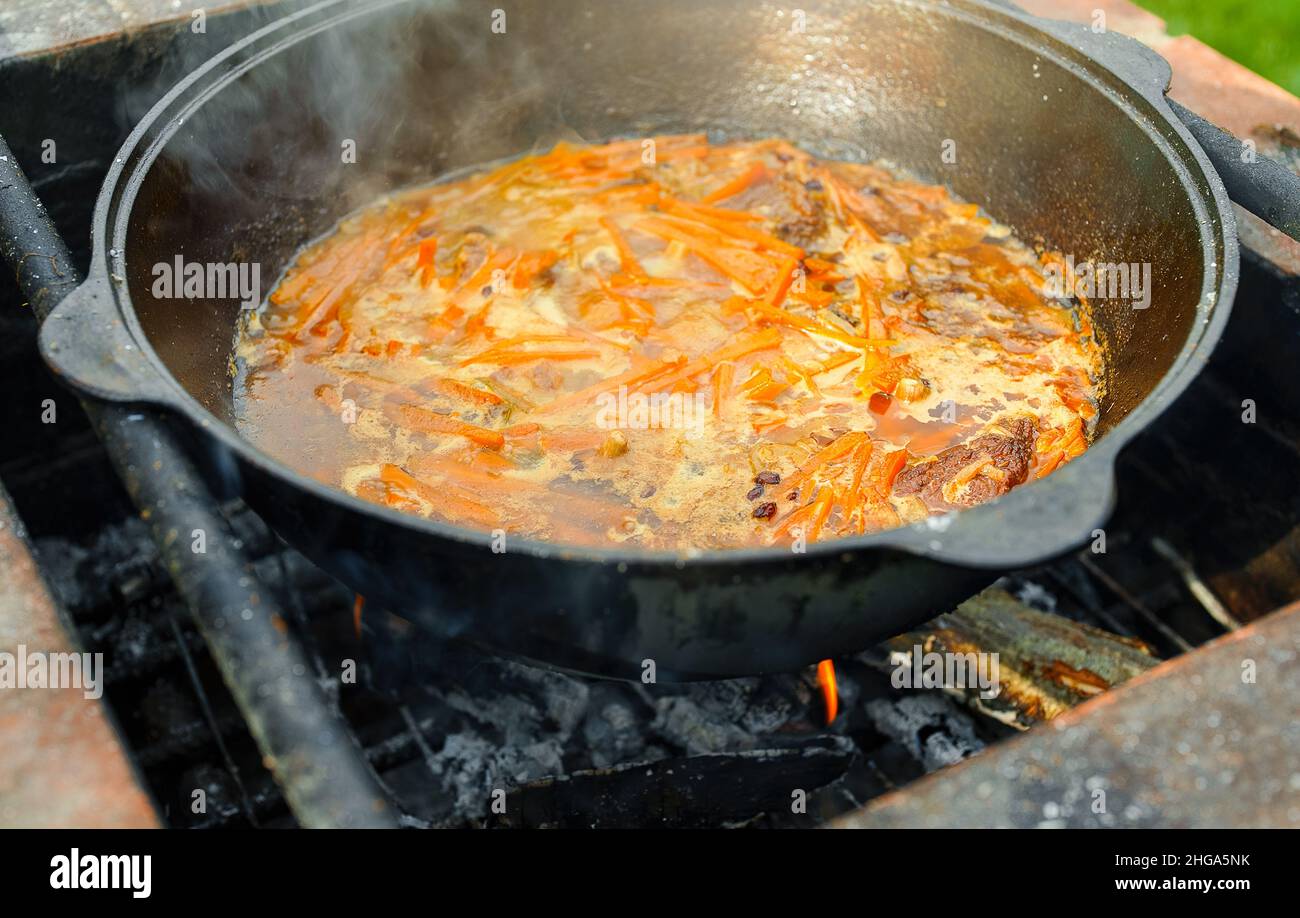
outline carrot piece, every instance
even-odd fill
[[[633,313],[638,312],[643,316],[653,319],[656,313],[653,304],[642,298],[623,294],[618,292],[603,278],[597,276],[597,282],[608,297],[618,304],[623,318],[633,318]]]
[[[661,210],[681,216],[685,216],[700,222],[722,221],[721,226],[733,225],[737,222],[742,223],[760,222],[766,219],[763,215],[751,212],[687,201],[667,195],[661,192],[656,202]]]
[[[647,275],[623,234],[609,217],[600,217],[599,222],[611,237],[618,252],[621,267],[622,271],[634,277],[643,277]]]
[[[458,419],[410,405],[386,406],[385,413],[394,421],[408,428],[428,434],[445,434],[461,436],[483,446],[493,449],[500,449],[504,444],[504,438],[501,433],[462,421]]]
[[[564,361],[597,359],[600,355],[598,351],[589,350],[539,351],[505,349],[496,351],[490,355],[470,359],[459,363],[462,367],[477,363],[490,363],[506,366],[538,360]]]
[[[868,287],[874,288],[879,286],[875,282],[861,276],[856,276],[855,282],[861,307],[861,316],[863,324],[863,329],[866,333],[867,337],[871,337],[874,326],[879,323],[882,335],[885,331],[882,312],[878,299]]]
[[[621,294],[627,288],[641,289],[646,288],[688,288],[721,291],[728,290],[729,286],[718,282],[702,281],[689,278],[659,277],[644,277],[636,278],[629,275],[620,273],[612,276],[610,280],[610,289]]]
[[[705,196],[700,200],[705,204],[712,204],[720,200],[737,195],[765,177],[767,173],[766,167],[761,163],[754,163],[745,172],[720,186]]]
[[[521,438],[530,436],[540,431],[541,428],[539,424],[532,422],[526,422],[506,428],[501,431],[506,438]]]
[[[435,277],[435,259],[437,248],[437,239],[435,237],[421,241],[418,250],[417,266],[420,270],[420,285],[422,289],[427,289]]]
[[[524,344],[580,343],[582,339],[569,335],[539,335],[525,335],[499,341],[492,347],[460,362],[461,367],[477,363],[516,363],[541,358],[550,357],[554,359],[580,359],[566,354],[581,354],[584,358],[590,356],[599,356],[593,351],[529,351],[522,348]]]
[[[709,354],[693,359],[674,372],[666,376],[657,378],[641,388],[643,392],[650,393],[674,386],[679,382],[690,379],[713,368],[718,364],[724,361],[734,360],[752,353],[778,346],[781,341],[781,334],[774,329],[766,329],[747,338],[724,346]]]
[[[788,384],[777,381],[767,367],[757,367],[747,381],[742,384],[742,388],[750,399],[757,401],[771,401],[788,388]]]
[[[821,370],[816,371],[814,375],[820,375],[829,372],[855,360],[862,356],[857,353],[849,351],[840,351],[820,361]]]
[[[688,250],[722,274],[740,283],[756,296],[766,290],[778,272],[778,266],[761,253],[751,249],[728,246],[717,234],[701,234],[697,231],[693,232],[682,224],[659,217],[647,217],[637,223],[637,227],[667,240],[680,242]]]
[[[527,289],[537,277],[557,263],[560,257],[559,253],[551,250],[538,251],[526,253],[519,258],[514,269],[512,281],[515,289]]]
[[[504,471],[518,468],[513,462],[495,451],[484,449],[475,451],[472,461],[487,468]]]
[[[490,286],[495,271],[500,270],[508,274],[517,257],[511,248],[505,247],[489,256],[469,278],[461,283],[449,298],[451,304],[462,308],[469,298],[482,292],[483,288]]]
[[[741,221],[717,217],[713,213],[679,202],[671,201],[663,207],[674,218],[699,225],[713,231],[707,234],[716,241],[753,248],[765,249],[801,260],[805,253],[803,249],[762,231],[746,225]],[[699,229],[689,228],[698,233],[704,233]]]
[[[802,535],[806,541],[816,541],[834,505],[835,495],[834,489],[828,485],[820,488],[814,500],[808,504],[793,510],[772,532],[773,538],[792,533],[796,527],[802,526]]]
[[[722,417],[724,401],[729,397],[734,375],[734,364],[729,361],[725,361],[719,364],[713,378],[712,386],[713,390],[713,413],[718,417]]]
[[[827,308],[836,298],[833,292],[821,290],[806,285],[802,291],[791,291],[791,295],[799,301],[806,304],[815,309]]]
[[[783,357],[782,362],[790,374],[805,384],[811,395],[820,399],[821,395],[820,390],[815,381],[815,374],[810,372],[792,359]]]
[[[899,449],[885,455],[879,468],[873,471],[873,481],[876,485],[879,494],[883,497],[887,497],[892,490],[895,479],[906,464],[908,453],[906,449]]]
[[[858,446],[851,459],[850,464],[852,471],[849,487],[847,492],[850,502],[850,511],[861,504],[862,498],[859,490],[865,473],[874,450],[873,442],[869,438]]]
[[[440,514],[455,519],[463,519],[485,526],[493,526],[499,522],[499,515],[488,507],[467,497],[462,496],[447,487],[435,487],[417,479],[396,465],[386,464],[381,467],[380,479],[386,483],[422,498]]]
[[[558,452],[580,452],[586,450],[599,448],[609,435],[608,431],[597,428],[558,428],[541,434],[540,441],[544,450]]]
[[[858,192],[849,187],[826,167],[814,170],[814,174],[823,184],[837,216],[860,235],[871,242],[880,242],[882,237],[861,219],[860,215],[866,208],[866,203]]]
[[[780,427],[786,424],[789,419],[788,415],[784,414],[778,414],[753,420],[751,423],[752,428],[756,434],[763,434]]]
[[[1039,467],[1035,475],[1036,479],[1045,477],[1057,469],[1065,460],[1065,450],[1057,449],[1050,453],[1040,462]]]
[[[800,329],[811,335],[816,335],[832,339],[856,348],[867,349],[877,349],[890,347],[898,343],[887,339],[860,338],[812,319],[797,314],[762,301],[752,301],[746,306],[760,315],[774,322]]]
[[[840,436],[811,456],[794,474],[783,480],[778,493],[783,497],[797,490],[825,465],[848,454],[863,442],[869,439],[866,433],[858,431],[850,431]]]
[[[423,210],[402,229],[392,240],[388,246],[386,255],[383,265],[384,271],[407,258],[413,251],[417,251],[418,247],[411,247],[403,245],[436,212],[430,207]]]
[[[795,258],[787,258],[780,274],[764,298],[765,302],[772,307],[779,307],[789,290],[794,277],[794,273],[799,263]]]
[[[439,393],[461,401],[489,407],[502,404],[504,399],[492,392],[462,383],[453,379],[445,378],[431,378],[425,383],[433,390]]]
[[[836,263],[814,256],[808,256],[804,258],[804,264],[810,275],[821,275],[834,273],[839,267]]]
[[[638,385],[647,383],[682,366],[683,362],[659,363],[648,368],[643,365],[631,369],[619,375],[557,398],[541,408],[538,414],[547,414],[582,403],[604,392],[617,391],[618,387],[625,385],[630,389]]]

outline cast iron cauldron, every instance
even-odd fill
[[[1170,72],[1164,61],[1129,38],[1043,20],[988,2],[804,2],[802,14],[738,0],[572,4],[547,0],[508,4],[504,33],[492,29],[493,4],[331,0],[287,17],[226,50],[175,87],[136,127],[110,170],[95,212],[92,266],[87,281],[59,305],[42,329],[42,352],[70,384],[100,398],[143,403],[177,416],[193,430],[215,474],[223,474],[282,537],[369,600],[434,631],[571,669],[634,678],[653,659],[660,679],[715,677],[787,669],[853,651],[949,608],[1006,570],[1047,559],[1088,540],[1113,507],[1115,455],[1185,388],[1216,342],[1229,313],[1237,277],[1237,243],[1228,197],[1208,158],[1163,99]],[[371,505],[293,472],[243,440],[233,427],[230,356],[240,304],[231,300],[166,300],[153,297],[151,267],[158,262],[257,262],[268,287],[301,245],[382,192],[577,136],[588,140],[690,130],[722,137],[782,136],[827,157],[889,160],[984,206],[1023,237],[1096,262],[1151,263],[1154,289],[1149,309],[1099,297],[1094,319],[1109,356],[1097,441],[1086,454],[1051,476],[984,506],[896,530],[811,545],[804,555],[776,548],[678,555],[509,540],[504,555],[491,552],[490,536]],[[355,143],[355,163],[340,155],[344,141]]]

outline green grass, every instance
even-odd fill
[[[1300,0],[1135,0],[1138,4],[1164,19],[1170,35],[1190,34],[1229,57],[1300,96]]]

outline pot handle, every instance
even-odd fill
[[[144,402],[172,406],[178,403],[178,395],[154,362],[152,355],[142,348],[122,317],[105,274],[92,268],[90,276],[60,301],[42,323],[39,334],[39,347],[43,358],[54,373],[69,386],[103,400],[118,402]]]
[[[1243,160],[1246,143],[1168,97],[1167,104],[1203,149],[1221,178],[1230,198],[1236,203],[1292,238],[1300,241],[1300,177],[1275,160],[1253,153]]]
[[[1046,19],[1028,14],[1008,0],[991,0],[994,4],[1034,23],[1104,66],[1155,104],[1165,104],[1183,124],[1206,154],[1233,201],[1292,238],[1300,240],[1300,177],[1276,161],[1254,153],[1246,161],[1241,155],[1247,148],[1243,141],[1168,97],[1172,68],[1162,56],[1138,39],[1112,31],[1095,32],[1082,23]]]

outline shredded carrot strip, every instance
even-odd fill
[[[778,238],[737,221],[717,217],[710,213],[676,202],[671,202],[663,208],[673,217],[687,222],[686,229],[714,242],[768,250],[799,259],[803,258],[805,253],[803,249],[785,242]],[[689,224],[695,224],[713,232],[693,227]]]
[[[1055,471],[1065,460],[1065,450],[1058,449],[1047,455],[1040,463],[1035,478],[1043,478]]]
[[[447,487],[435,487],[417,479],[401,468],[391,464],[386,464],[381,467],[380,477],[382,481],[422,498],[443,514],[481,525],[494,526],[500,519],[497,513],[483,504],[455,493]]]
[[[500,350],[487,357],[474,358],[463,362],[459,365],[465,366],[475,363],[490,363],[505,366],[540,360],[567,361],[596,359],[600,356],[599,352],[592,350],[545,351],[510,350]]]
[[[810,372],[791,359],[783,357],[782,362],[789,373],[805,384],[812,396],[820,398],[821,395],[820,390],[816,383],[814,374]]]
[[[759,181],[767,175],[767,168],[761,163],[754,163],[745,172],[706,195],[701,199],[702,203],[709,204],[737,195]]]
[[[532,422],[528,422],[511,426],[502,430],[502,434],[507,438],[521,438],[530,436],[540,431],[541,428],[539,424]]]
[[[784,497],[797,490],[825,465],[848,454],[863,442],[870,440],[866,433],[858,431],[850,431],[840,436],[811,456],[794,474],[783,480],[779,487],[779,494]]]
[[[385,412],[396,422],[411,429],[430,434],[445,434],[461,436],[481,445],[493,449],[500,449],[504,444],[504,438],[501,433],[428,410],[409,405],[386,406]]]
[[[778,278],[764,298],[766,303],[774,308],[780,306],[790,288],[798,262],[795,258],[787,258],[781,273]]]
[[[863,478],[874,450],[873,443],[869,439],[857,447],[850,461],[852,473],[847,493],[850,503],[849,507],[850,511],[860,506],[863,500],[860,490]]]
[[[806,541],[816,541],[834,505],[835,497],[834,489],[829,486],[820,488],[813,502],[793,510],[773,531],[773,536],[777,537],[793,533],[795,529],[802,528],[802,535]]]
[[[563,428],[542,432],[540,439],[543,449],[558,452],[577,452],[600,447],[608,436],[608,432],[597,428],[581,428],[577,429]]]
[[[622,271],[634,277],[645,277],[646,273],[622,233],[609,217],[601,217],[599,223],[610,235],[618,252]]]
[[[860,349],[874,349],[891,347],[895,342],[885,339],[860,338],[811,319],[761,301],[747,303],[747,307],[772,321],[800,329],[810,334],[825,337]]]
[[[489,391],[465,384],[449,378],[431,378],[426,384],[435,391],[453,398],[485,406],[493,406],[503,404],[503,398]]]
[[[723,207],[717,207],[697,202],[691,202],[665,194],[661,191],[655,202],[660,210],[706,223],[721,221],[721,226],[734,226],[736,222],[745,223],[763,221],[764,217],[760,214]]]
[[[517,468],[516,464],[501,454],[488,449],[476,450],[471,460],[487,468],[505,471]]]
[[[788,388],[788,384],[776,380],[767,367],[757,367],[751,376],[742,386],[749,398],[758,401],[771,401]]]
[[[499,341],[492,347],[459,363],[462,367],[477,363],[513,363],[542,358],[565,359],[579,359],[574,357],[559,356],[566,354],[580,353],[586,356],[596,356],[592,351],[526,351],[522,346],[527,344],[580,343],[583,339],[570,335],[537,335],[519,336]]]
[[[499,270],[508,275],[511,267],[516,262],[516,256],[513,250],[507,247],[491,254],[468,279],[460,283],[449,299],[453,306],[463,307],[470,298],[481,295],[484,289],[490,287],[494,276],[494,272]]]
[[[515,264],[512,280],[514,287],[518,289],[527,289],[539,275],[546,271],[556,264],[560,258],[559,253],[551,250],[524,253]]]
[[[649,382],[670,372],[681,365],[681,363],[658,363],[648,367],[642,366],[633,368],[613,378],[606,380],[556,399],[541,408],[538,413],[545,414],[564,409],[587,401],[604,392],[616,391],[621,386],[625,385],[630,389]]]
[[[831,371],[860,358],[860,354],[849,351],[840,351],[821,361],[821,369],[817,371],[816,375],[820,375]]]
[[[759,295],[768,288],[778,270],[772,260],[750,249],[729,247],[719,242],[716,237],[703,236],[663,218],[647,217],[638,222],[637,227],[669,240],[679,242],[695,255],[722,274],[739,282],[755,295]]]
[[[420,288],[429,288],[435,276],[435,259],[437,248],[437,238],[430,238],[420,242],[418,250],[417,266],[420,270]]]
[[[733,360],[755,352],[778,346],[781,340],[780,333],[773,329],[767,329],[748,338],[722,347],[712,353],[687,362],[682,368],[666,376],[657,378],[641,388],[648,393],[672,387],[678,383],[713,369],[719,362]]]
[[[897,476],[905,466],[908,454],[906,449],[899,449],[886,454],[876,476],[878,491],[882,497],[887,497],[892,490],[894,482]]]
[[[713,378],[713,403],[712,408],[715,416],[722,417],[724,413],[724,402],[729,396],[734,375],[734,364],[729,361],[725,361],[719,364]]]

